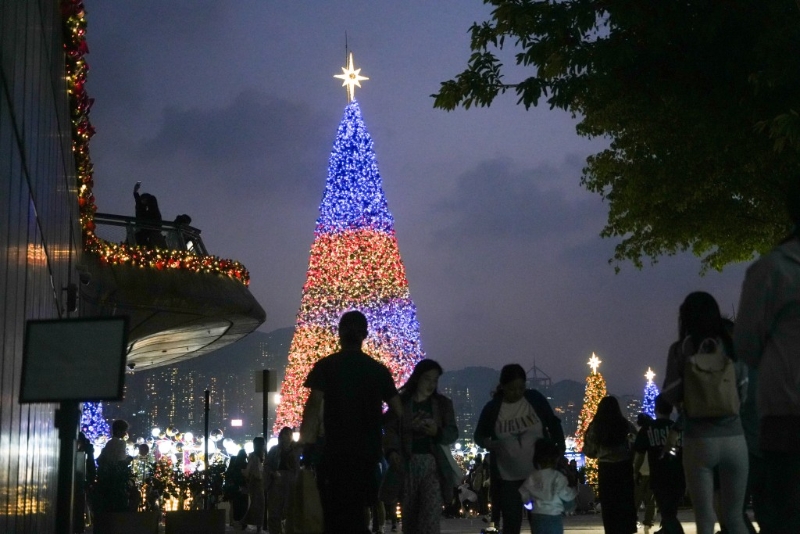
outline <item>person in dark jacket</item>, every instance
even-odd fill
[[[599,402],[595,415],[586,432],[583,451],[588,458],[595,458],[598,462],[598,486],[604,530],[606,534],[631,534],[637,532],[637,515],[634,500],[634,490],[635,486],[632,455],[630,442],[636,433],[636,428],[623,416],[617,398],[607,395]]]
[[[230,459],[225,475],[224,493],[231,506],[231,513],[233,522],[240,522],[246,513],[248,506],[247,482],[243,472],[247,467],[247,454],[244,449],[240,449],[236,456]]]
[[[565,449],[564,435],[560,420],[556,417],[546,398],[536,390],[526,388],[527,375],[520,364],[509,364],[502,368],[499,382],[492,399],[483,408],[474,435],[476,444],[490,451],[491,495],[493,510],[500,509],[503,526],[502,531],[506,534],[519,534],[522,522],[523,506],[519,488],[534,469],[533,459],[536,440],[546,437],[555,442],[562,454]]]
[[[266,521],[267,529],[270,534],[284,534],[284,524],[289,508],[289,499],[292,494],[300,464],[299,459],[301,447],[292,441],[292,427],[283,427],[279,433],[278,443],[268,451],[265,463],[265,475],[268,521]]]
[[[442,446],[449,446],[457,440],[458,434],[452,401],[437,391],[438,381],[443,371],[438,363],[429,359],[424,359],[417,363],[407,382],[400,390],[400,399],[403,407],[402,418],[390,413],[385,426],[388,459],[393,466],[403,465],[403,531],[410,534],[419,533],[431,534],[439,532],[443,504],[452,502],[454,491],[452,480],[448,475],[449,465],[444,454],[450,454],[450,450],[444,451]]]
[[[758,375],[751,388],[755,393],[754,402],[746,399],[741,414],[753,466],[750,473],[756,491],[753,496],[753,508],[762,532],[789,533],[800,532],[800,441],[800,324],[800,178],[793,176],[786,191],[787,224],[794,224],[793,230],[780,244],[749,267],[743,283],[734,332],[735,353]]]

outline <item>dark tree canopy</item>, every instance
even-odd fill
[[[490,20],[471,27],[471,55],[467,69],[442,85],[433,105],[443,109],[490,105],[497,95],[513,90],[526,108],[545,102],[579,117],[577,132],[583,136],[608,138],[609,148],[588,158],[581,185],[601,195],[609,206],[608,222],[600,235],[619,238],[612,263],[630,261],[640,268],[645,260],[688,250],[702,258],[703,269],[720,269],[729,263],[747,260],[771,248],[791,228],[784,203],[787,186],[800,178],[800,10],[794,0],[483,0],[494,7]],[[497,51],[512,42],[517,64],[531,70],[530,78],[507,83]]]

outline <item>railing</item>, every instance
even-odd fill
[[[130,246],[140,246],[146,248],[176,250],[184,250],[199,256],[208,256],[207,251],[200,236],[201,230],[188,225],[165,221],[159,223],[147,222],[131,217],[101,213],[95,213],[93,219],[96,226],[95,233],[101,239],[114,243],[124,243]]]

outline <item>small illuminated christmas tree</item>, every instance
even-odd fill
[[[328,177],[319,211],[306,279],[303,291],[277,413],[274,432],[285,426],[298,428],[309,391],[302,386],[313,365],[320,359],[338,350],[337,325],[342,314],[350,310],[359,310],[368,318],[369,334],[363,350],[387,366],[398,386],[404,383],[416,363],[423,358],[416,309],[411,297],[394,230],[394,220],[388,209],[372,141],[364,123],[359,105],[353,98],[354,87],[367,78],[360,76],[360,69],[354,69],[351,54],[348,68],[339,76],[348,87],[348,100],[329,161]]]
[[[595,415],[598,405],[602,398],[606,396],[606,385],[603,376],[597,370],[601,362],[594,352],[588,363],[592,370],[586,379],[584,402],[579,416],[577,429],[575,439],[577,450],[582,450],[586,432]],[[597,481],[597,460],[586,458],[585,464],[587,483],[594,485]]]
[[[102,402],[93,403],[91,402],[84,402],[80,423],[80,429],[86,436],[91,443],[95,443],[98,437],[102,436],[106,438],[110,438],[110,427],[103,414],[103,406]]]
[[[644,376],[647,378],[647,382],[644,391],[642,406],[642,412],[655,419],[655,399],[659,393],[659,389],[653,381],[655,374],[650,367]]]

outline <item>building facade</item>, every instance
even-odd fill
[[[452,400],[454,408],[456,422],[459,432],[459,440],[463,444],[472,442],[476,424],[477,424],[477,416],[472,396],[469,387],[457,385],[451,385],[443,388],[441,392]]]
[[[45,533],[54,531],[58,457],[58,433],[54,425],[54,405],[18,404],[26,320],[70,317],[65,289],[78,282],[75,268],[81,249],[74,159],[72,153],[71,123],[65,76],[65,62],[59,2],[53,1],[20,0],[0,0],[0,296],[0,477],[0,532]]]
[[[620,397],[620,402],[623,413],[631,423],[636,424],[638,416],[643,410],[642,398],[634,395],[624,395]]]

